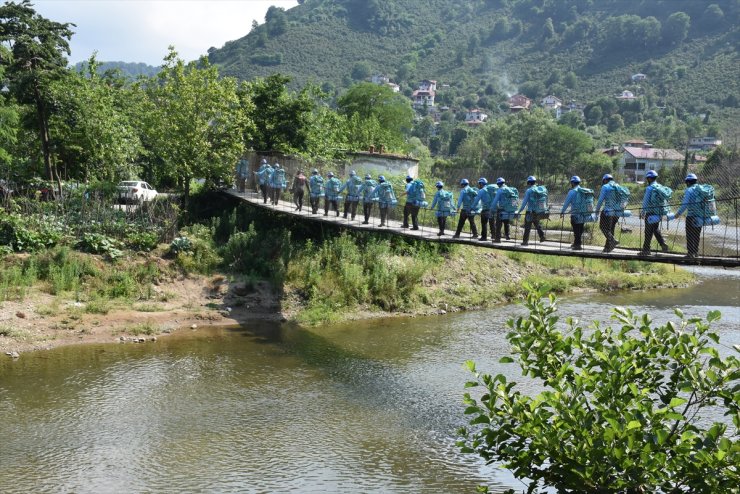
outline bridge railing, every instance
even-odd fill
[[[716,199],[717,215],[721,220],[720,224],[703,226],[700,233],[698,257],[740,258],[740,229],[739,218],[740,196]],[[570,211],[561,216],[562,200],[550,204],[549,213],[542,218],[540,223],[546,234],[545,246],[550,250],[570,250],[573,242],[573,234],[570,222]],[[641,218],[643,210],[640,205],[628,205],[626,209],[632,216],[619,218],[614,233],[619,249],[642,250],[646,229],[646,220]],[[662,216],[658,229],[668,247],[668,252],[675,254],[687,254],[686,241],[686,211],[679,219],[669,221]],[[599,217],[593,222],[586,223],[583,238],[583,246],[603,248],[607,240],[599,226]],[[419,225],[423,235],[439,232],[435,212],[429,208],[421,208],[419,214]],[[525,212],[510,221],[510,240],[503,242],[516,245],[521,243],[525,217]],[[398,228],[403,219],[404,201],[401,197],[397,204],[388,209],[389,228]],[[338,203],[340,221],[356,225],[363,220],[363,202],[358,203],[354,222],[349,216],[344,217],[345,204],[343,200]],[[368,222],[371,227],[380,227],[379,206],[374,202]],[[455,232],[459,219],[458,215],[447,217],[445,235],[449,236]],[[461,232],[461,238],[473,239],[472,232],[466,220]],[[529,237],[529,245],[536,249],[541,242],[534,230]],[[649,248],[656,253],[663,252],[657,241],[653,239]],[[669,206],[674,213],[681,205],[681,201],[672,201]],[[283,201],[293,201],[292,193],[286,192],[281,195]],[[481,232],[481,217],[477,215],[475,220],[479,236]],[[319,207],[319,214],[324,215],[324,200],[322,197]],[[310,209],[308,193],[304,200],[304,208]],[[492,241],[493,235],[489,228],[488,241]],[[330,215],[337,216],[335,211],[330,211]]]

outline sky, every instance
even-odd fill
[[[70,42],[71,54],[68,58],[71,64],[86,60],[97,50],[97,60],[103,61],[143,62],[155,66],[161,65],[170,45],[174,45],[181,58],[187,61],[194,60],[205,54],[210,47],[221,48],[226,41],[241,38],[250,31],[253,19],[263,24],[266,11],[272,5],[288,9],[297,5],[297,0],[32,0],[36,13],[55,22],[77,24],[72,29],[75,33]]]

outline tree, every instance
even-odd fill
[[[624,128],[624,122],[622,116],[618,114],[614,114],[609,117],[607,123],[607,128],[608,132],[617,132]]]
[[[685,12],[673,12],[662,26],[662,37],[664,41],[670,44],[679,44],[686,39],[690,25],[690,18]]]
[[[372,70],[370,63],[366,61],[362,61],[355,63],[351,71],[351,75],[352,79],[359,81],[367,79],[370,77]]]
[[[242,103],[238,97],[236,80],[229,78],[219,78],[217,67],[210,65],[204,56],[199,62],[184,63],[171,46],[158,77],[148,80],[145,87],[149,98],[146,116],[146,135],[149,152],[164,165],[163,173],[176,179],[185,192],[186,203],[189,197],[191,178],[204,178],[212,183],[229,179],[234,165],[245,149],[244,130],[249,124],[247,116],[241,111]]]
[[[494,376],[479,373],[472,361],[466,364],[475,377],[465,388],[484,388],[478,400],[468,392],[464,398],[472,429],[462,428],[459,444],[464,452],[477,454],[490,463],[499,462],[520,479],[531,479],[530,493],[554,488],[557,492],[638,493],[736,492],[739,482],[740,444],[725,422],[697,420],[710,407],[732,418],[735,428],[740,427],[740,404],[737,393],[740,365],[736,352],[722,359],[716,347],[720,337],[711,330],[711,323],[721,317],[718,311],[710,312],[705,321],[700,318],[687,319],[676,309],[678,321],[656,326],[648,315],[637,317],[630,309],[615,308],[612,316],[619,328],[601,327],[597,322],[589,332],[569,317],[567,332],[558,331],[557,300],[551,295],[547,304],[538,291],[530,289],[524,304],[530,315],[508,320],[509,333],[507,337],[523,374],[539,381],[537,388],[545,389],[534,397],[523,394],[501,374]],[[512,357],[503,357],[501,363],[514,362]]]
[[[52,82],[65,76],[67,61],[64,55],[69,55],[69,41],[73,33],[70,27],[75,25],[68,23],[58,23],[47,19],[37,14],[29,0],[22,0],[21,3],[8,2],[0,8],[0,43],[6,43],[10,46],[11,58],[1,60],[7,69],[6,73],[9,89],[20,104],[33,104],[35,111],[35,122],[42,150],[44,164],[48,179],[57,181],[61,194],[61,184],[53,164],[51,155],[49,126],[50,100],[49,87]]]
[[[94,54],[86,64],[86,73],[71,71],[67,77],[52,83],[50,92],[55,102],[55,110],[48,122],[53,132],[55,149],[65,169],[65,175],[82,180],[97,180],[116,181],[135,177],[135,162],[143,150],[137,130],[126,111],[132,109],[134,102],[122,97],[130,91],[119,86],[116,78],[102,77],[97,73],[99,65]]]
[[[266,25],[266,29],[270,36],[276,36],[284,33],[287,28],[287,17],[284,9],[280,7],[270,6],[267,11],[265,17]]]
[[[248,84],[248,90],[253,106],[253,110],[249,115],[254,125],[254,133],[249,142],[254,150],[265,151],[276,151],[286,153],[305,151],[310,130],[311,117],[315,109],[315,103],[310,94],[313,89],[307,88],[297,94],[290,94],[287,89],[290,78],[280,74],[274,74],[264,79],[258,79]]]
[[[408,99],[394,92],[389,87],[370,83],[360,83],[351,87],[337,102],[339,112],[349,118],[355,126],[367,124],[369,128],[360,133],[367,137],[374,136],[375,142],[369,143],[377,147],[382,145],[390,149],[398,149],[402,147],[405,136],[410,132],[413,122],[414,113]],[[359,130],[356,126],[354,130]],[[366,140],[363,144],[367,144]]]

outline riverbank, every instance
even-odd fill
[[[16,353],[81,343],[146,341],[179,331],[191,331],[206,326],[234,326],[259,321],[293,321],[309,325],[392,316],[404,317],[483,309],[515,301],[523,291],[523,283],[543,285],[552,293],[646,289],[686,286],[696,281],[694,275],[678,268],[642,262],[582,260],[490,251],[462,246],[426,257],[415,284],[405,286],[403,305],[383,307],[383,300],[372,303],[352,303],[343,298],[335,286],[314,286],[296,274],[311,271],[305,259],[298,258],[286,275],[283,285],[276,291],[270,282],[224,274],[185,274],[177,268],[175,260],[152,256],[126,261],[127,269],[139,264],[155,275],[138,281],[138,287],[127,297],[100,299],[91,294],[103,288],[78,286],[68,290],[55,289],[48,281],[27,286],[12,300],[5,300],[0,307],[0,354]],[[372,261],[382,263],[393,276],[411,276],[400,265],[418,262],[413,255],[396,250]],[[75,254],[92,266],[106,264],[99,256]],[[387,303],[396,300],[388,294]],[[345,257],[348,267],[352,261]]]

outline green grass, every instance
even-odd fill
[[[152,324],[148,322],[146,322],[127,327],[124,332],[135,336],[148,335],[153,335],[159,332],[158,328]]]

